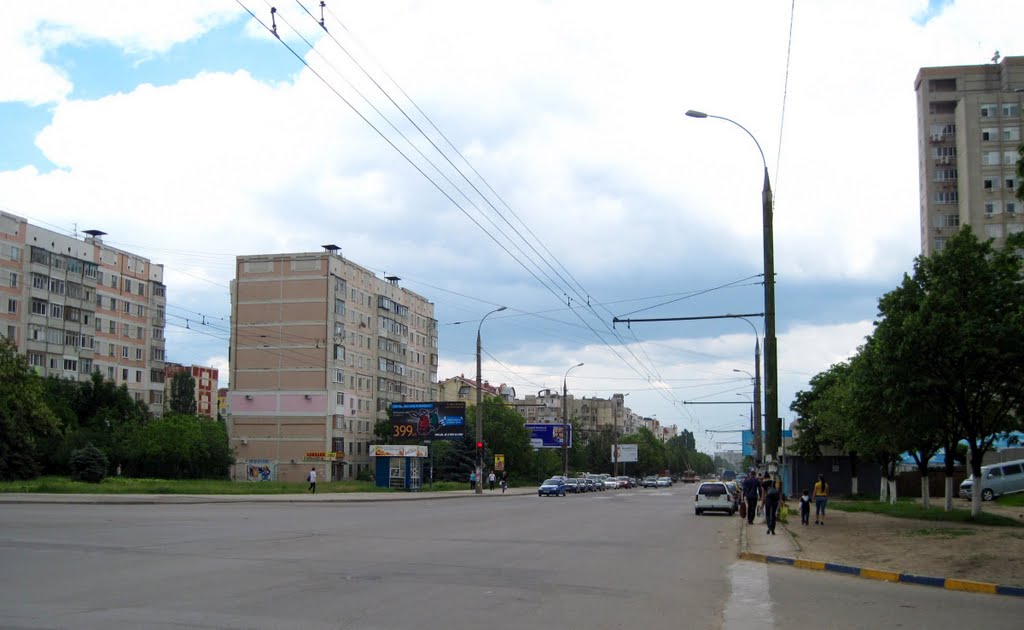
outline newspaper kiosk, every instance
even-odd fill
[[[371,455],[377,459],[374,466],[376,487],[403,489],[410,491],[419,491],[422,486],[422,473],[424,462],[428,455],[428,447],[420,445],[373,445]]]

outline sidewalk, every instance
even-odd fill
[[[482,499],[486,497],[495,498],[536,494],[537,490],[532,487],[508,488],[504,494],[498,489],[491,491],[486,489],[479,496],[470,490],[435,492],[425,490],[417,492],[368,492],[307,494],[303,493],[258,495],[252,494],[228,495],[137,494],[67,494],[45,493],[0,493],[0,504],[93,504],[126,505],[192,504],[241,503],[345,503],[434,500],[439,499]]]
[[[957,590],[1024,597],[1024,566],[1016,560],[1024,550],[1024,533],[1012,528],[894,518],[878,514],[829,511],[825,525],[801,525],[798,514],[791,506],[788,522],[777,526],[775,536],[768,535],[764,524],[757,521],[751,526],[742,520],[739,555],[741,559],[837,573],[894,583],[909,583]]]

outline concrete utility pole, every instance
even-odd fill
[[[483,464],[482,458],[484,449],[479,446],[483,441],[482,426],[482,389],[481,356],[482,349],[481,338],[481,330],[484,320],[490,315],[494,313],[506,310],[506,306],[502,306],[489,312],[482,317],[478,326],[476,341],[476,444],[478,445],[476,451],[476,483],[475,490],[476,494],[482,494],[483,488],[482,478]]]
[[[566,372],[563,378],[563,432],[563,448],[563,476],[568,477],[568,454],[569,428],[568,417],[567,378],[568,374],[571,370],[584,365],[582,362],[569,368]]]

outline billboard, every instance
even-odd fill
[[[637,444],[620,444],[612,446],[611,459],[612,462],[627,463],[638,462],[638,448]]]
[[[538,424],[528,423],[523,426],[530,432],[530,438],[531,446],[536,449],[545,448],[563,448],[563,443],[565,440],[565,433],[566,425],[560,424]],[[567,425],[568,431],[568,442],[567,447],[572,449],[572,424]]]
[[[429,452],[427,446],[417,445],[373,445],[370,455],[374,457],[418,457],[425,458],[429,456]]]
[[[464,401],[444,402],[390,403],[389,415],[391,423],[391,435],[392,439],[418,441],[434,439],[445,440],[462,440],[465,433],[465,415],[466,405]]]

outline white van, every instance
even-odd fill
[[[1024,492],[1024,460],[1015,460],[981,467],[981,496],[983,501],[989,501],[997,496],[1019,492]],[[970,499],[973,493],[974,481],[973,477],[962,482],[959,491],[961,497]]]

